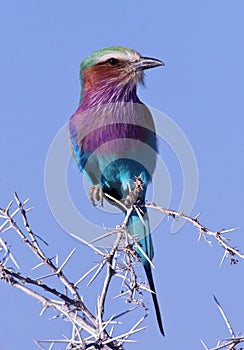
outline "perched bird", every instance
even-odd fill
[[[135,248],[144,267],[152,294],[158,323],[161,333],[164,334],[161,316],[152,275],[151,266],[148,259],[152,260],[154,256],[147,211],[144,205],[147,186],[151,179],[156,164],[157,148],[156,132],[151,114],[147,107],[140,101],[137,95],[137,83],[144,83],[144,70],[155,67],[165,65],[162,61],[152,58],[144,57],[134,50],[118,46],[106,48],[93,53],[82,62],[80,68],[81,95],[79,107],[70,119],[69,126],[73,155],[80,169],[87,178],[91,184],[90,197],[94,204],[94,198],[102,200],[102,196],[109,197],[112,203],[120,207],[119,202],[123,203],[122,210],[128,202],[133,189],[137,189],[138,197],[133,199],[134,209],[129,219],[128,229],[132,236],[136,237],[140,248]]]

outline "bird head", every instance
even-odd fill
[[[132,49],[116,46],[118,47],[111,47],[96,51],[89,56],[81,63],[80,70],[80,76],[82,92],[81,93],[81,101],[85,94],[102,102],[126,101],[126,99],[130,99],[131,93],[135,93],[137,83],[143,83],[144,74],[144,70],[163,65],[165,64],[157,59],[141,56],[138,52]]]

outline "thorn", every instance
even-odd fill
[[[202,233],[202,236],[207,244],[211,247],[213,247],[211,240],[208,239],[204,233]]]
[[[31,272],[32,271],[36,269],[45,264],[46,263],[42,262],[38,264],[31,268]]]
[[[138,340],[129,339],[125,339],[124,338],[123,343],[138,343]]]
[[[48,308],[47,306],[44,306],[41,311],[40,314],[40,316],[42,316]]]
[[[2,247],[6,253],[5,259],[8,255],[9,257],[17,268],[18,269],[20,269],[20,267],[15,259],[13,255],[9,250],[9,249],[6,244],[2,239],[0,236],[0,243]]]
[[[97,264],[90,269],[76,282],[75,282],[74,286],[77,287],[79,283],[80,284],[93,270],[94,270],[101,264]]]
[[[197,242],[199,243],[201,239],[203,234],[201,233],[203,232],[199,232],[198,238]]]
[[[203,340],[200,339],[201,342],[205,350],[209,350],[205,343],[204,344]]]
[[[70,259],[76,250],[76,248],[74,248],[69,254],[65,260],[61,265],[56,272],[56,274],[59,274],[64,267]]]
[[[104,345],[107,345],[105,344],[115,341],[113,340],[118,340],[123,343],[126,339],[128,337],[133,334],[141,331],[149,327],[145,326],[137,329],[132,330],[132,329],[128,332],[112,338],[113,339],[108,339],[101,343]],[[124,339],[122,338],[126,338]]]
[[[52,273],[45,275],[39,277],[34,280],[36,281],[42,281],[44,279],[54,276],[58,275],[57,274],[55,271],[54,273]]]
[[[34,209],[34,207],[31,207],[26,209],[25,210],[26,213]]]
[[[131,292],[128,290],[127,291],[123,291],[125,292],[119,294],[115,296],[114,295],[112,299],[117,299],[124,296],[125,295]]]
[[[140,252],[146,259],[149,263],[154,270],[155,268],[155,267],[152,262],[146,254],[142,249],[138,243],[136,241],[136,247]]]
[[[6,215],[0,215],[0,218],[5,219],[6,219]]]
[[[233,228],[225,230],[221,230],[219,233],[221,234],[225,234],[226,233],[235,231],[241,229],[238,227],[234,228]]]
[[[227,259],[228,254],[229,254],[227,250],[226,251],[225,249],[224,254],[219,265],[219,268],[221,268],[223,263],[225,259],[226,257]]]
[[[104,331],[109,324],[111,324],[112,320],[113,322],[114,316],[113,314],[109,319],[108,321],[104,322],[103,323],[103,324],[99,332],[99,335]],[[101,313],[101,310],[100,311]]]
[[[231,326],[229,321],[228,321],[227,317],[224,312],[222,307],[217,298],[213,295],[214,301],[215,301],[220,312],[225,322],[231,336],[233,339],[235,336],[235,334]]]
[[[5,212],[8,213],[12,207],[13,203],[13,201],[10,201],[10,202],[7,207],[6,206]]]
[[[110,330],[109,335],[111,338],[114,330],[114,326],[113,324]]]
[[[129,209],[121,202],[115,198],[106,193],[104,193],[105,196],[115,202],[120,206],[126,211]]]
[[[11,227],[13,226],[9,226],[7,227],[1,231],[3,233],[13,228]]]
[[[139,209],[135,206],[134,207],[134,208],[136,211],[138,215],[138,216],[143,224],[144,226],[145,228],[146,226],[145,222],[141,214]]]
[[[139,307],[137,306],[135,306],[119,314],[114,316],[113,320],[115,320],[127,314],[127,313],[131,313],[129,312],[133,311]],[[121,323],[120,321],[119,323]]]
[[[122,286],[126,280],[129,284],[130,283],[130,279],[125,276],[127,275],[123,275],[119,273],[115,273],[115,277],[116,276],[122,279],[123,279]],[[128,271],[125,272],[128,274]]]
[[[23,200],[22,206],[26,205],[30,200],[30,198],[27,198],[24,202]]]
[[[45,350],[45,349],[40,343],[39,345],[39,341],[34,340],[34,343],[40,348],[38,349]]]
[[[91,248],[92,249],[98,254],[104,256],[105,256],[105,254],[97,248],[95,247],[91,244],[80,237],[79,237],[76,235],[72,233],[69,233],[70,235],[80,241],[84,244]]]
[[[148,288],[145,286],[141,284],[139,287],[139,288],[148,292],[152,294],[156,294],[157,293],[153,291],[149,288]]]
[[[195,221],[197,221],[200,216],[200,211],[194,218]]]
[[[89,244],[92,244],[98,241],[108,237],[114,234],[117,234],[117,231],[115,230],[107,233],[105,233],[105,234],[98,237],[90,241],[89,240]]]
[[[93,276],[89,281],[87,284],[87,286],[88,286],[93,282],[100,272],[104,266],[106,262],[104,261],[102,262],[101,262],[99,267],[96,272]]]
[[[9,253],[9,256],[12,261],[17,268],[18,269],[20,269],[20,267],[12,254],[13,253]]]

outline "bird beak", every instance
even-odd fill
[[[139,61],[137,62],[132,62],[130,65],[134,70],[139,71],[148,69],[153,68],[159,66],[164,66],[165,64],[161,61],[157,59],[153,58],[145,57],[141,57]]]

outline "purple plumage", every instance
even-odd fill
[[[111,196],[119,201],[124,201],[128,195],[130,189],[136,178],[141,177],[143,184],[143,189],[140,195],[140,204],[144,223],[138,216],[138,212],[134,210],[130,218],[128,228],[132,235],[138,237],[142,249],[149,259],[153,259],[153,249],[149,226],[148,217],[144,204],[147,186],[150,181],[156,165],[156,157],[157,147],[155,127],[150,111],[139,99],[136,91],[137,83],[143,83],[144,70],[164,64],[160,61],[155,59],[143,57],[134,50],[120,47],[112,47],[95,52],[82,62],[80,74],[81,84],[81,96],[80,105],[70,120],[69,126],[74,157],[80,169],[90,182],[92,186],[98,186],[103,193]],[[137,249],[141,261],[145,269],[151,290],[160,331],[164,334],[159,307],[155,291],[150,264],[143,254]]]

